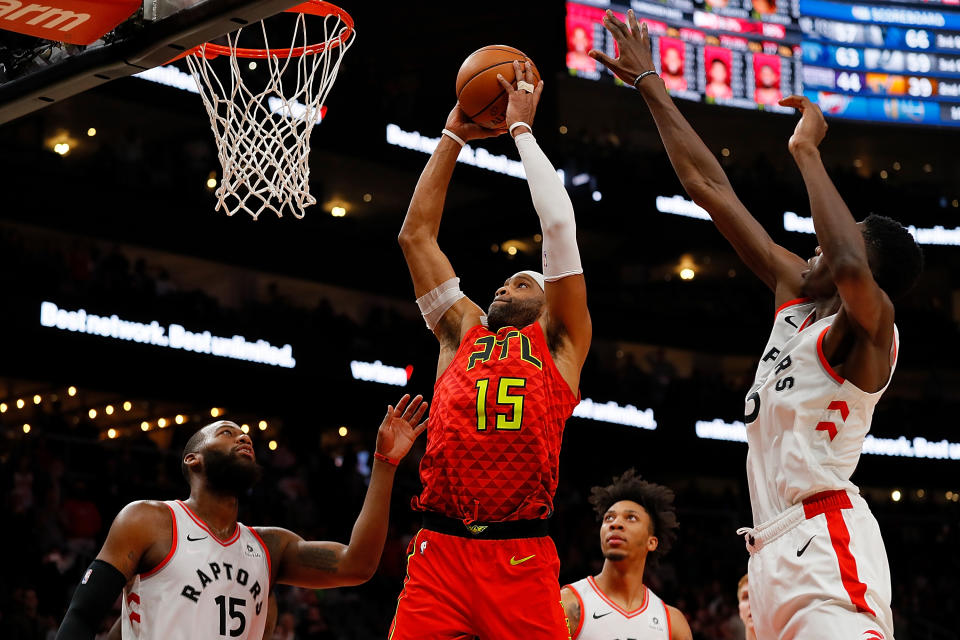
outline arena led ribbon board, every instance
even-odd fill
[[[827,116],[886,123],[960,126],[960,3],[950,0],[892,2],[883,0],[861,3],[826,0],[667,0],[662,3],[632,1],[630,7],[649,28],[655,65],[672,96],[693,101],[758,110],[787,111],[775,103],[786,94],[802,93],[819,104]],[[623,84],[586,54],[592,47],[616,56],[616,44],[601,22],[607,8],[624,20],[628,6],[589,0],[567,3],[567,67],[571,75]]]

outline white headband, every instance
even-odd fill
[[[525,270],[517,273],[512,277],[516,277],[518,275],[525,275],[529,277],[535,281],[539,285],[541,289],[545,291],[545,280],[544,275],[538,272],[529,270]]]

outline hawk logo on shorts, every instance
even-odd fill
[[[471,533],[475,535],[478,535],[488,528],[488,525],[468,524],[464,524],[465,528]]]

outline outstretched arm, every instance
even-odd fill
[[[377,447],[367,494],[347,545],[335,542],[307,541],[288,530],[270,527],[256,528],[274,559],[272,582],[310,588],[328,588],[361,584],[372,577],[378,566],[388,530],[390,500],[397,463],[407,454],[414,441],[426,428],[427,421],[421,422],[428,405],[419,395],[411,401],[409,395],[405,395],[395,408],[389,407],[378,432]]]
[[[428,324],[439,340],[442,348],[456,350],[464,330],[478,323],[483,312],[468,299],[461,297],[436,321],[423,308],[432,304],[431,296],[439,298],[435,303],[443,304],[442,296],[455,293],[452,289],[445,292],[437,288],[456,277],[452,266],[438,245],[438,235],[447,191],[461,146],[452,136],[441,135],[439,143],[423,171],[417,184],[398,238],[412,278],[416,295]],[[499,135],[504,132],[486,129],[468,121],[457,103],[446,120],[445,129],[464,141]]]
[[[615,60],[595,49],[589,54],[605,65],[624,82],[636,86],[650,109],[674,170],[690,197],[708,212],[716,225],[744,262],[775,293],[778,303],[797,296],[801,282],[799,274],[805,267],[805,261],[775,243],[737,197],[726,175],[714,156],[675,106],[659,76],[652,73],[635,83],[640,74],[654,70],[649,37],[645,23],[641,28],[632,10],[628,14],[629,27],[608,11],[604,19],[604,24],[618,43],[620,56]]]
[[[891,348],[894,335],[894,308],[890,299],[876,282],[870,268],[864,236],[826,171],[817,148],[826,133],[827,125],[819,107],[803,96],[790,96],[780,101],[782,105],[797,108],[802,114],[788,146],[802,174],[808,193],[815,230],[820,247],[820,258],[826,262],[842,302],[842,307],[824,341],[823,349],[828,359],[844,339],[846,332],[851,330],[857,340],[844,363],[846,377],[863,389],[873,391],[883,387],[889,377]]]
[[[554,356],[562,374],[575,393],[579,386],[579,373],[588,352],[592,336],[592,326],[587,304],[586,289],[576,236],[576,225],[572,203],[555,169],[534,138],[531,127],[543,86],[542,80],[534,87],[534,77],[531,65],[514,60],[515,77],[526,79],[516,88],[499,75],[499,81],[508,95],[506,122],[513,136],[522,160],[535,209],[541,222],[543,241],[542,265],[545,282],[545,296],[547,309],[546,332],[552,343],[559,341],[563,346]]]

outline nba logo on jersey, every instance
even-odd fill
[[[256,558],[261,558],[262,556],[261,552],[256,548],[250,544],[246,544],[246,547],[243,554],[247,557]]]
[[[82,585],[87,583],[88,580],[92,573],[92,569],[88,569],[84,575],[81,581]]]

